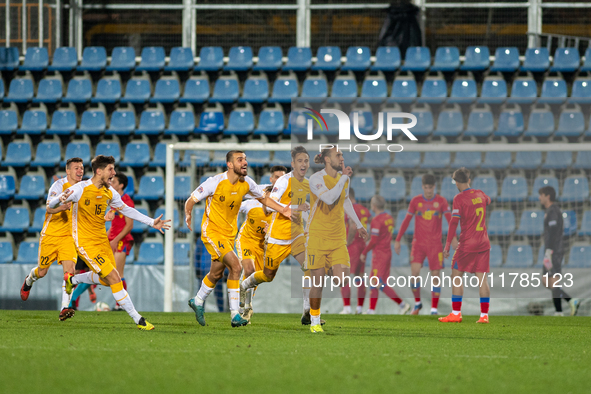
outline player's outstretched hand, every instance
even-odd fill
[[[60,200],[61,203],[64,204],[68,198],[72,195],[73,191],[72,189],[68,189],[66,192],[61,195]]]
[[[292,208],[288,205],[283,209],[282,214],[289,219],[292,220],[291,209]]]
[[[307,202],[303,202],[305,203],[298,205],[297,211],[304,212],[305,212],[309,211],[310,207],[308,203]]]
[[[347,166],[346,168],[345,166],[342,172],[343,175],[348,175],[346,176],[351,177],[353,172],[351,167]]]
[[[192,214],[190,213],[186,213],[185,222],[188,228],[191,232],[193,231],[192,226]]]
[[[358,234],[362,237],[365,242],[369,237],[369,235],[367,231],[364,227],[357,229]]]
[[[444,259],[445,259],[449,258],[450,254],[449,249],[445,248],[447,249],[444,249],[443,254]]]
[[[401,245],[399,241],[395,241],[394,246],[394,250],[397,255],[400,255],[401,247]]]
[[[170,224],[168,223],[172,221],[170,219],[166,220],[162,220],[163,213],[159,217],[154,219],[153,229],[154,228],[158,230],[163,234],[165,234],[163,230],[167,230],[171,228]]]
[[[108,222],[112,221],[115,217],[115,211],[114,209],[110,209],[106,214],[104,218],[106,222]]]

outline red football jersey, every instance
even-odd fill
[[[356,203],[357,204],[353,204],[354,209],[356,214],[363,226],[363,227],[367,229],[367,225],[369,220],[371,216],[370,210],[360,204]],[[354,240],[350,246],[358,244],[365,247],[365,242],[357,232],[356,233]],[[349,219],[347,215],[345,215],[345,219],[347,235],[349,231]],[[353,231],[357,231],[354,228]]]
[[[111,227],[109,233],[109,240],[113,240],[123,229],[125,226],[125,216],[119,212],[117,212],[114,219],[112,220]],[[135,207],[133,200],[126,194],[121,196],[123,203],[130,207]],[[129,232],[121,241],[133,241],[133,236]]]
[[[486,208],[492,200],[481,190],[469,188],[456,195],[453,201],[453,206],[452,217],[459,217],[461,232],[459,241],[458,250],[465,252],[481,252],[490,249],[490,244],[485,223],[486,219]]]
[[[391,253],[391,245],[394,223],[393,217],[384,211],[372,219],[371,224],[371,238],[369,243],[362,254],[367,254],[370,250],[374,250],[374,253]]]
[[[449,212],[450,210],[446,199],[440,195],[436,194],[431,200],[426,200],[422,194],[414,197],[409,204],[408,213],[415,216],[415,230],[413,240],[413,244],[428,245],[437,244],[441,244],[442,238],[442,222],[444,214]]]

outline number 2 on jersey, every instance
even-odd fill
[[[479,218],[478,223],[476,227],[476,231],[483,231],[484,229],[482,226],[482,222],[484,218],[484,208],[480,207],[478,208],[476,208],[476,214]]]

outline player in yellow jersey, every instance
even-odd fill
[[[77,254],[71,235],[71,203],[54,209],[48,207],[39,240],[38,266],[32,269],[30,273],[25,279],[20,292],[22,301],[27,301],[34,282],[44,277],[47,273],[52,263],[56,261],[62,266],[64,273],[74,274]],[[53,183],[49,190],[47,203],[52,198],[60,194],[69,187],[81,181],[84,174],[84,167],[82,158],[69,158],[66,163],[66,177],[59,179]],[[70,295],[65,292],[65,282],[62,287],[62,305],[59,317],[60,322],[74,316],[75,310],[69,307]]]
[[[204,309],[204,302],[214,288],[216,283],[222,276],[226,267],[230,271],[227,282],[229,303],[231,315],[231,323],[232,327],[245,326],[248,322],[239,313],[239,280],[242,269],[239,259],[234,251],[234,243],[237,232],[237,216],[244,196],[249,195],[259,200],[262,204],[279,212],[288,219],[292,216],[290,206],[282,206],[270,198],[264,195],[262,188],[253,181],[247,174],[248,163],[245,152],[234,150],[228,152],[226,156],[228,171],[209,178],[196,189],[187,200],[185,204],[186,225],[191,229],[192,211],[195,204],[200,201],[205,200],[206,206],[201,228],[201,238],[207,250],[212,257],[212,264],[209,272],[204,278],[197,295],[188,302],[190,307],[194,310],[196,318],[200,325],[205,326]]]
[[[267,229],[271,222],[272,212],[265,207],[258,201],[254,199],[248,199],[243,201],[240,208],[240,212],[246,215],[245,220],[239,232],[236,242],[236,247],[243,269],[243,279],[245,279],[255,272],[263,269],[264,263],[264,256],[265,240]],[[250,322],[253,313],[252,304],[252,299],[256,288],[251,288],[245,292],[241,292],[240,307],[240,312],[243,318]],[[265,192],[270,192],[278,179],[287,172],[287,168],[279,165],[271,167],[270,171],[271,173],[270,179],[271,185],[265,188]]]
[[[80,182],[50,200],[48,206],[52,209],[64,204],[72,203],[71,232],[78,254],[92,271],[73,276],[69,271],[64,276],[66,283],[66,292],[71,293],[73,286],[80,283],[99,284],[110,286],[114,299],[132,318],[140,330],[151,330],[155,327],[145,320],[135,309],[130,297],[124,288],[119,274],[115,267],[115,258],[105,230],[105,213],[108,207],[121,213],[125,216],[143,223],[161,231],[170,228],[169,220],[162,220],[162,215],[155,219],[150,218],[123,203],[119,194],[110,185],[111,180],[115,175],[115,159],[111,156],[98,155],[92,161],[93,177],[89,180]]]
[[[349,182],[353,170],[349,167],[345,167],[342,152],[334,148],[322,150],[314,159],[316,164],[324,164],[325,168],[310,177],[310,211],[306,228],[306,258],[307,268],[311,270],[312,284],[310,295],[311,333],[323,332],[320,320],[320,311],[323,283],[326,268],[331,268],[333,278],[337,278],[342,285],[344,278],[350,276],[350,264],[347,246],[347,237],[344,217],[345,213],[354,223],[360,236],[366,241],[368,234],[358,217],[348,196]]]

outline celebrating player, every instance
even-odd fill
[[[170,228],[169,220],[162,220],[162,215],[155,219],[150,218],[123,203],[118,192],[109,185],[115,174],[114,164],[116,160],[111,156],[98,155],[92,161],[93,177],[89,180],[78,183],[50,200],[48,204],[49,208],[56,208],[61,205],[72,203],[72,221],[71,234],[75,242],[77,253],[81,256],[92,271],[74,276],[68,272],[64,276],[66,283],[66,292],[71,293],[73,286],[80,283],[100,284],[110,286],[114,299],[132,318],[140,330],[151,330],[155,327],[144,319],[136,310],[130,297],[124,288],[119,274],[115,267],[115,259],[105,229],[105,213],[108,207],[119,211],[124,215],[161,231]]]
[[[373,250],[372,259],[371,276],[379,278],[380,283],[379,288],[391,299],[399,305],[400,309],[400,314],[405,314],[410,310],[410,305],[404,302],[387,282],[390,272],[392,254],[391,249],[391,244],[394,222],[392,216],[385,212],[385,198],[376,194],[371,201],[371,208],[375,215],[371,222],[371,237],[370,241],[360,255],[360,260],[364,265],[368,253]],[[375,314],[375,308],[377,304],[379,293],[377,287],[372,287],[370,291],[370,306],[367,314]]]
[[[492,200],[480,190],[470,188],[470,172],[463,167],[454,172],[452,177],[460,193],[455,196],[453,202],[452,220],[449,225],[446,244],[443,252],[446,259],[449,255],[450,246],[459,222],[461,229],[459,244],[452,258],[452,312],[448,316],[439,318],[440,322],[462,322],[461,310],[462,298],[464,289],[462,281],[464,272],[474,273],[478,278],[480,285],[480,297],[481,315],[477,323],[489,323],[488,317],[490,298],[490,290],[486,274],[490,271],[489,265],[490,253],[490,243],[485,224],[486,208]],[[459,282],[455,281],[459,276]]]
[[[352,174],[352,168],[344,166],[344,159],[342,153],[335,148],[325,148],[314,159],[315,163],[324,164],[325,168],[310,177],[310,211],[307,226],[306,251],[306,257],[307,268],[311,270],[312,286],[310,294],[311,333],[323,332],[320,320],[320,310],[325,268],[332,268],[334,278],[338,278],[342,284],[346,276],[350,275],[350,266],[344,217],[345,213],[352,219],[359,233],[363,239],[368,239],[368,234],[356,214],[351,201],[348,197],[349,179]]]
[[[77,257],[76,249],[71,232],[71,203],[55,208],[47,207],[45,219],[39,241],[39,259],[38,266],[32,269],[22,286],[20,294],[23,301],[27,300],[34,282],[46,275],[51,264],[57,260],[62,266],[65,273],[74,274]],[[49,190],[47,203],[65,190],[81,181],[84,174],[83,160],[79,158],[69,158],[66,164],[66,177],[60,179],[53,183]],[[59,317],[60,322],[74,316],[75,310],[69,307],[70,301],[70,296],[66,291],[65,281],[62,287],[62,305]]]
[[[207,250],[212,257],[210,272],[205,276],[197,295],[188,302],[190,307],[194,310],[196,318],[200,325],[205,326],[204,309],[203,305],[206,299],[213,290],[217,281],[221,278],[226,267],[229,271],[227,285],[232,327],[245,326],[249,322],[239,314],[239,281],[242,268],[239,260],[234,251],[234,243],[237,232],[237,216],[244,196],[248,194],[259,200],[262,204],[279,212],[289,220],[291,213],[290,206],[283,206],[263,194],[263,190],[247,175],[248,165],[245,152],[234,150],[228,152],[226,156],[228,171],[209,178],[194,191],[185,203],[186,225],[191,229],[192,210],[194,205],[201,200],[206,200],[206,209],[203,217],[201,237]]]
[[[354,221],[346,216],[347,243],[347,247],[350,259],[350,271],[355,276],[359,276],[364,272],[365,264],[361,262],[360,257],[366,245],[363,239],[356,230],[352,231],[355,225]],[[370,212],[367,208],[360,204],[356,203],[354,188],[349,188],[349,198],[358,217],[362,224],[366,229],[368,220],[371,216]],[[341,314],[351,314],[350,300],[351,288],[349,282],[342,286],[341,291],[344,307]],[[356,314],[360,314],[364,303],[366,288],[362,281],[361,286],[357,287],[358,305],[357,303]]]
[[[440,271],[443,267],[442,226],[442,218],[444,214],[449,224],[451,216],[446,198],[435,193],[435,177],[431,174],[425,174],[422,178],[422,184],[423,194],[413,197],[409,205],[407,214],[400,227],[394,246],[395,254],[400,254],[401,246],[400,242],[413,216],[416,215],[415,228],[411,252],[411,276],[419,279],[410,282],[415,301],[414,308],[410,315],[418,315],[422,307],[420,295],[421,290],[420,273],[425,258],[427,258],[432,277],[440,277]],[[441,288],[433,286],[431,290],[432,298],[431,315],[437,315],[437,310]],[[457,236],[452,239],[452,246],[457,248]]]
[[[243,281],[255,272],[263,270],[264,262],[264,244],[267,228],[270,224],[272,216],[272,212],[268,211],[260,202],[255,199],[248,199],[243,201],[240,207],[240,212],[246,215],[245,220],[239,232],[236,242],[236,246],[243,269]],[[252,299],[256,288],[250,288],[245,293],[245,298],[240,300],[241,303],[240,308],[243,318],[250,321],[253,313],[252,304]],[[275,166],[271,168],[270,186],[271,190],[276,181],[288,171],[284,166]]]

